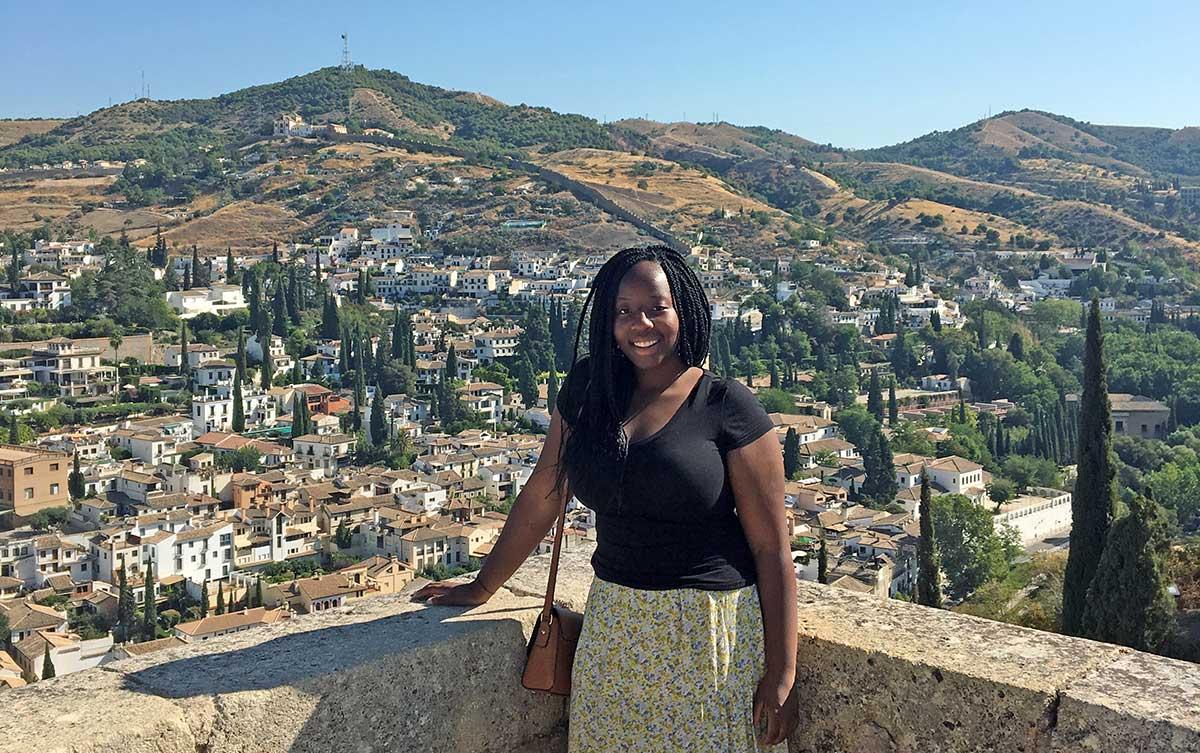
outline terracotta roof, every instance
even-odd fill
[[[252,609],[212,616],[176,625],[175,629],[189,636],[201,635],[256,625],[272,624],[288,618],[287,611],[280,609],[268,609],[264,607],[258,607]]]

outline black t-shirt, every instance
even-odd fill
[[[732,590],[756,583],[756,571],[752,553],[735,510],[734,497],[725,462],[727,453],[748,444],[773,428],[772,421],[747,387],[734,380],[726,380],[706,370],[674,416],[658,432],[630,443],[622,480],[620,505],[611,495],[592,493],[578,473],[567,472],[573,494],[596,513],[598,545],[591,561],[598,578],[629,587],[650,590],[689,588],[708,590]],[[556,400],[560,415],[569,427],[586,389],[586,364],[583,360],[573,368]],[[614,479],[620,475],[620,468],[594,469]]]

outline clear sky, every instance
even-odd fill
[[[154,99],[200,98],[293,76],[341,61],[341,31],[349,32],[352,59],[369,67],[394,69],[422,83],[485,93],[506,102],[535,104],[610,120],[638,115],[660,120],[713,120],[779,128],[816,141],[850,147],[880,146],[963,125],[1004,109],[1036,108],[1096,123],[1177,127],[1200,124],[1200,57],[1196,52],[1200,5],[1196,0],[1041,0],[914,2],[720,2],[628,1],[376,2],[289,2],[104,2],[0,0],[0,117],[72,116],[137,96],[143,70]]]

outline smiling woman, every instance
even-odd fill
[[[782,456],[771,421],[748,388],[704,369],[711,325],[708,305],[698,279],[681,254],[664,247],[626,249],[609,260],[596,275],[576,340],[576,360],[562,387],[538,467],[518,499],[500,537],[474,584],[452,587],[436,585],[422,593],[444,604],[485,602],[548,530],[562,506],[573,495],[595,512],[597,547],[592,562],[595,573],[572,670],[569,749],[575,753],[618,750],[727,752],[778,751],[796,724],[795,664],[796,634],[795,589],[784,516]],[[578,358],[585,327],[588,336],[586,357]]]

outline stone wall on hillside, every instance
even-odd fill
[[[361,600],[346,608],[129,660],[5,693],[0,704],[0,753],[190,752],[427,751],[560,753],[565,750],[566,701],[522,690],[519,680],[527,640],[544,590],[549,557],[533,557],[488,604],[469,610],[413,604],[405,594]],[[788,748],[794,753],[903,751],[1140,752],[1169,753],[1200,752],[1200,667],[1098,643],[1052,635],[802,582],[799,587],[799,678],[803,719]],[[583,607],[591,577],[587,550],[564,554],[557,594],[568,606]]]

